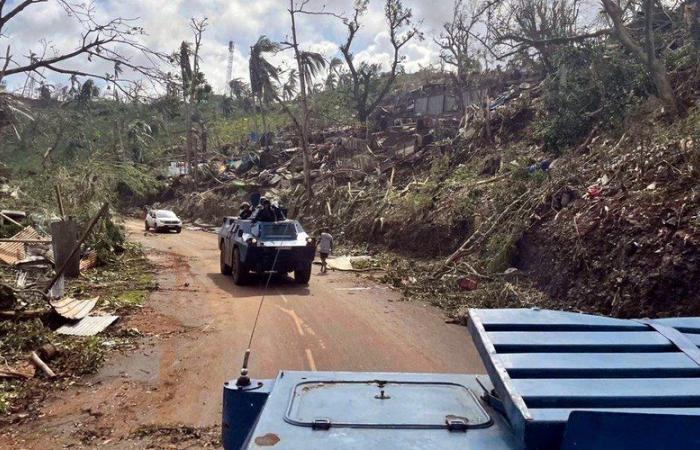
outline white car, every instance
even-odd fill
[[[145,219],[145,230],[147,231],[151,229],[155,230],[156,232],[174,230],[178,233],[180,233],[182,229],[182,222],[173,211],[167,210],[149,210]]]

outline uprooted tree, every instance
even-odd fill
[[[347,36],[345,42],[339,47],[350,73],[351,85],[350,92],[358,120],[364,123],[389,92],[400,70],[400,65],[406,57],[400,51],[413,39],[422,39],[423,35],[414,24],[412,10],[404,6],[401,0],[386,0],[384,11],[388,29],[389,38],[392,48],[392,60],[388,72],[382,73],[382,65],[357,61],[352,50],[353,43],[361,26],[361,19],[367,11],[370,0],[357,0],[354,5],[352,18],[342,18],[347,28]]]

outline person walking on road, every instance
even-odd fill
[[[333,237],[326,231],[328,230],[323,229],[319,239],[319,250],[321,261],[321,273],[327,273],[327,259],[332,251],[333,247]]]

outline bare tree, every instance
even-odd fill
[[[501,0],[495,0],[481,4],[467,0],[455,0],[453,6],[453,20],[444,24],[442,33],[434,40],[440,49],[440,60],[447,67],[452,69],[450,73],[461,114],[465,111],[467,107],[463,93],[469,87],[471,74],[479,68],[478,51],[475,47],[475,27],[481,23],[481,19],[486,11]]]
[[[66,0],[52,0],[59,3],[69,17],[77,21],[80,31],[77,44],[73,50],[59,51],[45,44],[42,54],[33,53],[27,62],[21,62],[12,52],[11,45],[7,45],[4,56],[0,56],[0,82],[6,77],[20,74],[45,78],[39,70],[103,80],[128,96],[132,95],[139,81],[121,77],[125,70],[146,78],[159,81],[165,78],[158,68],[158,63],[166,59],[166,55],[148,49],[139,41],[139,37],[145,33],[132,19],[116,18],[105,21],[98,20],[94,4],[75,4]],[[8,6],[5,0],[0,0],[0,37],[6,25],[47,0],[24,0]],[[105,74],[75,67],[79,59],[82,66],[87,66],[86,59],[90,62],[107,62],[120,68],[111,74]],[[135,56],[148,62],[145,64],[134,62]]]
[[[683,7],[683,20],[686,31],[690,39],[696,50],[700,50],[700,0],[685,0]]]
[[[412,9],[404,7],[401,0],[386,0],[384,11],[393,52],[391,65],[388,71],[382,78],[379,65],[356,61],[352,49],[352,45],[361,26],[360,19],[366,13],[370,0],[355,0],[353,18],[343,18],[348,32],[345,42],[339,47],[350,73],[351,81],[351,93],[358,118],[361,122],[365,122],[369,116],[381,102],[388,93],[398,74],[400,64],[405,58],[401,53],[402,48],[414,38],[422,39],[422,34],[413,23]]]
[[[193,125],[196,105],[200,99],[199,92],[207,86],[200,68],[200,60],[199,56],[202,43],[202,36],[208,25],[206,18],[198,19],[192,18],[190,24],[194,39],[194,44],[182,42],[179,53],[179,63],[181,68],[183,100],[185,104],[186,138],[186,157],[196,186],[198,179],[198,164],[200,149],[205,152],[207,134],[205,125],[197,113],[197,122],[200,128],[198,142],[195,144],[195,132]]]
[[[312,156],[309,147],[309,119],[310,113],[307,95],[308,92],[307,87],[306,67],[302,56],[303,52],[299,46],[296,27],[296,15],[305,13],[305,7],[309,0],[289,0],[289,7],[288,11],[291,18],[292,41],[285,44],[293,49],[299,75],[298,79],[300,90],[299,98],[302,110],[302,119],[300,123],[296,118],[294,121],[300,133],[300,138],[302,150],[304,182],[305,186],[305,190],[309,198],[313,196],[313,192],[311,178],[311,162]],[[288,109],[285,110],[290,113]]]
[[[665,57],[656,47],[653,19],[655,6],[664,7],[652,0],[642,0],[642,10],[644,19],[643,32],[643,40],[636,37],[625,22],[625,13],[630,10],[630,3],[621,5],[612,0],[601,0],[605,12],[612,24],[614,34],[626,50],[630,52],[639,62],[643,64],[654,83],[659,97],[667,109],[669,115],[675,116],[680,112],[675,94],[667,73]]]
[[[513,0],[509,2],[493,2],[498,6],[495,12],[491,15],[489,30],[493,36],[493,41],[498,45],[505,47],[506,51],[500,52],[499,57],[503,58],[518,53],[523,53],[533,49],[537,54],[546,71],[550,73],[554,71],[552,57],[562,45],[569,44],[574,41],[579,41],[607,34],[609,30],[598,30],[590,33],[583,29],[579,17],[582,0]]]

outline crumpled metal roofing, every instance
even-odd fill
[[[100,296],[88,299],[76,299],[71,297],[67,297],[60,300],[55,300],[51,301],[51,305],[58,314],[65,318],[74,320],[81,319],[87,316],[89,313],[95,306]]]
[[[98,256],[96,251],[91,251],[85,257],[80,260],[79,268],[81,272],[88,270],[96,266],[97,262],[97,256]]]
[[[12,266],[16,261],[22,260],[26,257],[25,244],[20,242],[2,242],[0,245],[0,261]],[[13,236],[12,239],[38,240],[43,237],[33,228],[28,226]]]
[[[85,336],[93,336],[101,332],[119,318],[119,316],[107,315],[103,316],[88,316],[74,323],[64,325],[56,330],[56,333],[68,335]]]

